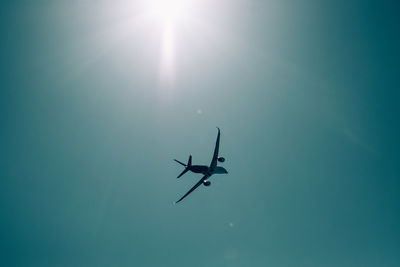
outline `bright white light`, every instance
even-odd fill
[[[175,53],[176,49],[175,45],[176,41],[176,27],[179,22],[184,24],[185,18],[189,17],[191,4],[193,0],[149,0],[147,8],[150,21],[151,20],[156,20],[160,22],[163,31],[162,35],[161,46],[160,64],[161,78],[163,83],[169,84],[169,86],[173,86],[175,67]]]
[[[84,43],[80,46],[89,47],[88,56],[83,60],[87,66],[99,58],[108,55],[112,55],[132,64],[134,68],[142,64],[144,68],[151,67],[158,75],[159,87],[163,89],[175,89],[191,70],[191,66],[200,72],[220,61],[222,57],[231,52],[236,43],[228,31],[230,18],[224,14],[232,8],[231,1],[225,0],[220,1],[210,0],[118,0],[114,1],[99,1],[95,6],[89,5],[83,11],[84,19],[92,23],[87,28],[93,30],[87,39],[81,39],[91,44]],[[116,65],[116,68],[121,68],[128,71],[132,68]],[[86,18],[100,18],[95,20]],[[237,49],[234,50],[236,56]]]
[[[164,29],[163,34],[161,48],[161,59],[160,63],[162,80],[170,84],[170,86],[173,81],[174,77],[174,62],[175,60],[174,55],[175,57],[174,33],[172,27],[168,25],[166,25]]]
[[[158,18],[164,23],[170,23],[175,22],[180,19],[184,17],[188,11],[189,7],[188,2],[190,1],[180,0],[150,0],[149,3],[149,9],[153,16]]]

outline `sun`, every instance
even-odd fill
[[[189,1],[181,0],[149,0],[149,8],[150,12],[154,17],[159,19],[162,23],[167,24],[175,23],[180,20],[184,18],[189,11],[190,7]]]
[[[215,10],[215,5],[213,1],[209,0],[118,0],[113,4],[105,4],[98,9],[104,13],[105,18],[112,18],[113,24],[106,28],[104,31],[107,35],[103,42],[98,42],[95,44],[126,42],[132,42],[132,47],[136,47],[146,52],[150,52],[146,50],[151,48],[151,59],[158,59],[158,80],[161,88],[174,88],[182,77],[184,63],[188,60],[190,51],[196,51],[193,57],[198,57],[199,51],[190,48],[197,45],[193,40],[197,39],[201,41],[200,47],[204,42],[204,36],[215,36],[215,34],[211,34],[217,25],[214,20],[211,27],[207,19],[208,9]],[[210,50],[203,52],[209,54]]]
[[[180,24],[187,24],[193,10],[193,0],[148,0],[147,7],[148,18],[153,21],[157,21],[162,30],[160,61],[160,75],[161,83],[169,85],[165,87],[171,87],[175,78],[175,68],[176,42],[177,28],[180,28]]]

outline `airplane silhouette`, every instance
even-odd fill
[[[201,173],[204,175],[188,192],[177,201],[174,203],[177,203],[181,201],[203,183],[206,186],[210,186],[211,182],[207,180],[214,174],[226,174],[228,173],[226,169],[222,167],[217,166],[217,161],[222,162],[226,160],[222,157],[218,157],[220,138],[220,130],[217,126],[218,132],[216,143],[212,160],[210,166],[202,165],[192,165],[192,157],[190,154],[189,159],[187,165],[175,159],[174,160],[186,168],[179,174],[177,178],[179,178],[183,175],[188,171],[191,171],[195,173]]]

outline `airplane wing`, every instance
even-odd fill
[[[177,201],[174,203],[177,203],[181,201],[193,191],[199,186],[203,183],[203,181],[207,179],[209,176],[206,175],[202,177],[188,192],[182,197]]]
[[[220,137],[220,130],[217,126],[218,132],[218,133],[215,147],[213,156],[212,161],[210,166],[213,170],[217,166],[217,162],[219,149]]]

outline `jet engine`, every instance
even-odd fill
[[[203,182],[204,186],[210,186],[211,184],[211,182],[209,181],[205,181]]]
[[[219,157],[218,160],[220,162],[224,162],[225,160],[225,158],[221,157]]]

